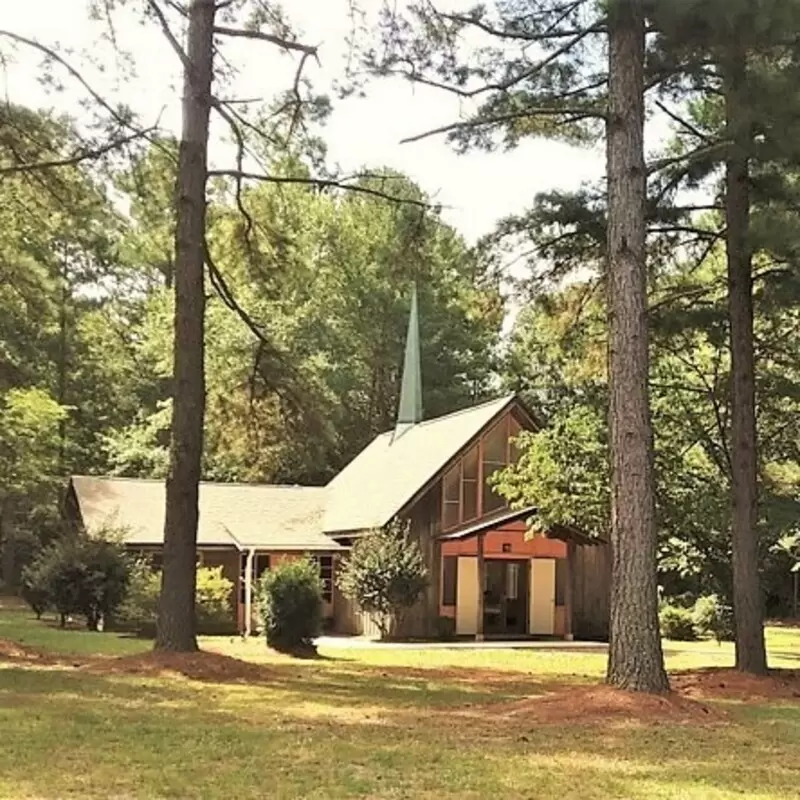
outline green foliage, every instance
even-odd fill
[[[258,604],[268,646],[281,651],[296,652],[308,652],[314,649],[313,640],[321,633],[323,608],[322,583],[316,563],[310,559],[285,561],[264,573],[257,588]]]
[[[374,620],[384,638],[390,634],[393,625],[402,626],[402,614],[418,602],[428,585],[428,576],[419,546],[409,538],[408,525],[400,522],[394,522],[382,529],[374,530],[356,540],[347,559],[343,562],[339,570],[337,583],[345,596],[354,601]]]
[[[683,608],[678,606],[666,605],[659,611],[659,620],[662,635],[668,639],[676,641],[693,641],[697,639],[697,633],[692,613],[689,609]]]
[[[138,559],[132,566],[128,590],[124,599],[114,615],[114,622],[118,627],[149,635],[154,634],[161,586],[161,572],[153,569],[147,559]],[[222,567],[198,567],[196,577],[196,598],[195,607],[198,632],[210,634],[230,631],[234,624],[231,597],[234,584],[223,575]]]
[[[143,633],[154,632],[160,588],[161,578],[160,572],[153,570],[147,559],[136,559],[131,566],[130,579],[125,597],[114,615],[114,623],[119,627]]]
[[[51,572],[51,566],[48,559],[39,558],[34,561],[23,570],[20,591],[22,597],[35,613],[37,618],[41,618],[42,614],[50,608],[53,601],[51,594],[52,589],[50,580]]]
[[[89,630],[96,630],[104,617],[112,615],[125,598],[131,571],[130,561],[122,546],[112,539],[79,537],[59,540],[46,547],[23,574],[24,597],[38,615],[51,606],[61,615],[62,625],[68,615],[78,614],[84,616]]]
[[[201,567],[197,569],[196,584],[196,607],[197,627],[200,632],[210,632],[231,624],[233,608],[231,600],[234,587],[232,581],[223,576],[223,567]]]
[[[522,434],[518,441],[521,454],[519,462],[498,474],[496,488],[515,507],[535,506],[537,511],[532,520],[533,529],[545,533],[554,525],[570,526],[594,535],[607,536],[609,523],[609,489],[604,421],[596,410],[586,407],[575,407],[555,416],[543,431]]]
[[[723,601],[715,594],[698,598],[692,611],[695,627],[700,636],[713,636],[718,642],[725,641],[732,641],[735,635],[733,615],[731,606]]]

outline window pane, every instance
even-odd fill
[[[323,586],[323,600],[327,603],[331,603],[333,598],[333,556],[318,556],[314,558],[317,562],[320,570],[320,576]]]
[[[270,558],[269,554],[256,554],[254,561],[254,579],[258,580],[264,573],[270,569]]]
[[[504,419],[489,432],[484,441],[483,450],[483,459],[484,463],[490,462],[504,464],[507,462],[507,420]]]
[[[445,474],[443,485],[444,499],[445,503],[452,502],[458,503],[460,498],[460,464],[454,467]]]
[[[476,446],[465,454],[463,461],[463,478],[466,480],[477,480],[478,476],[478,447]]]
[[[507,565],[506,582],[506,598],[510,600],[514,600],[518,599],[519,571],[519,564],[515,563],[510,563]]]
[[[484,467],[484,471],[486,482],[483,487],[483,513],[486,514],[500,509],[506,507],[506,503],[505,499],[495,493],[494,489],[489,485],[488,480],[490,476],[504,468],[502,465],[488,465]]]
[[[512,417],[510,421],[509,442],[509,459],[510,463],[515,463],[519,460],[520,452],[515,440],[519,437],[522,431],[521,427],[517,421]]]
[[[453,606],[456,604],[457,590],[457,557],[443,557],[443,564],[442,587],[442,604],[446,606]]]
[[[463,521],[468,521],[477,517],[478,509],[478,485],[476,480],[464,480],[463,485]]]
[[[445,502],[444,506],[443,523],[443,528],[448,529],[459,524],[459,503],[457,502]]]

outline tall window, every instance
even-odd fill
[[[455,606],[457,595],[457,577],[458,559],[454,556],[445,556],[442,561],[443,565],[442,578],[442,605],[447,606]]]
[[[320,572],[320,576],[323,586],[323,599],[325,603],[330,604],[333,600],[333,557],[328,554],[323,556],[315,556],[314,559],[318,564]]]
[[[256,584],[266,570],[270,570],[270,555],[263,553],[255,553],[253,559],[252,575],[253,585],[253,598],[255,598],[256,592]],[[239,586],[240,604],[246,603],[245,594],[245,587],[248,553],[241,553],[240,558],[240,581]]]
[[[521,427],[514,417],[508,414],[494,426],[455,464],[444,475],[442,486],[442,529],[447,530],[491,513],[505,507],[506,502],[489,484],[490,477],[518,459],[518,453],[513,441],[520,433]]]

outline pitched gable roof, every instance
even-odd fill
[[[390,432],[379,436],[327,485],[328,495],[323,521],[323,531],[330,533],[360,530],[384,526],[474,438],[515,401],[516,395],[507,395],[499,399],[417,424],[407,429],[397,438]]]
[[[326,490],[319,487],[304,487],[208,483],[202,482],[199,488],[198,546],[228,545],[243,548],[255,547],[261,549],[313,551],[331,551],[340,549],[339,545],[323,533],[321,527]],[[109,524],[126,529],[126,542],[139,545],[159,545],[163,543],[165,503],[165,486],[164,481],[73,476],[72,483],[83,523],[91,533]]]

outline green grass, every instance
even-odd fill
[[[242,798],[613,798],[794,798],[800,785],[800,704],[725,704],[727,720],[717,725],[647,724],[616,720],[592,725],[544,725],[501,714],[492,704],[540,693],[553,680],[594,681],[604,672],[603,654],[558,651],[330,650],[319,661],[299,661],[268,655],[260,642],[241,643],[224,637],[202,641],[206,647],[265,663],[266,679],[253,683],[208,683],[173,675],[146,677],[0,661],[0,721],[4,734],[0,757],[0,798],[103,798],[107,797]],[[150,643],[118,636],[52,628],[21,611],[0,610],[0,638],[75,656],[127,654],[148,649]],[[731,648],[706,642],[689,644],[665,643],[671,669],[731,663]],[[800,667],[800,630],[772,628],[768,635],[772,663]]]

